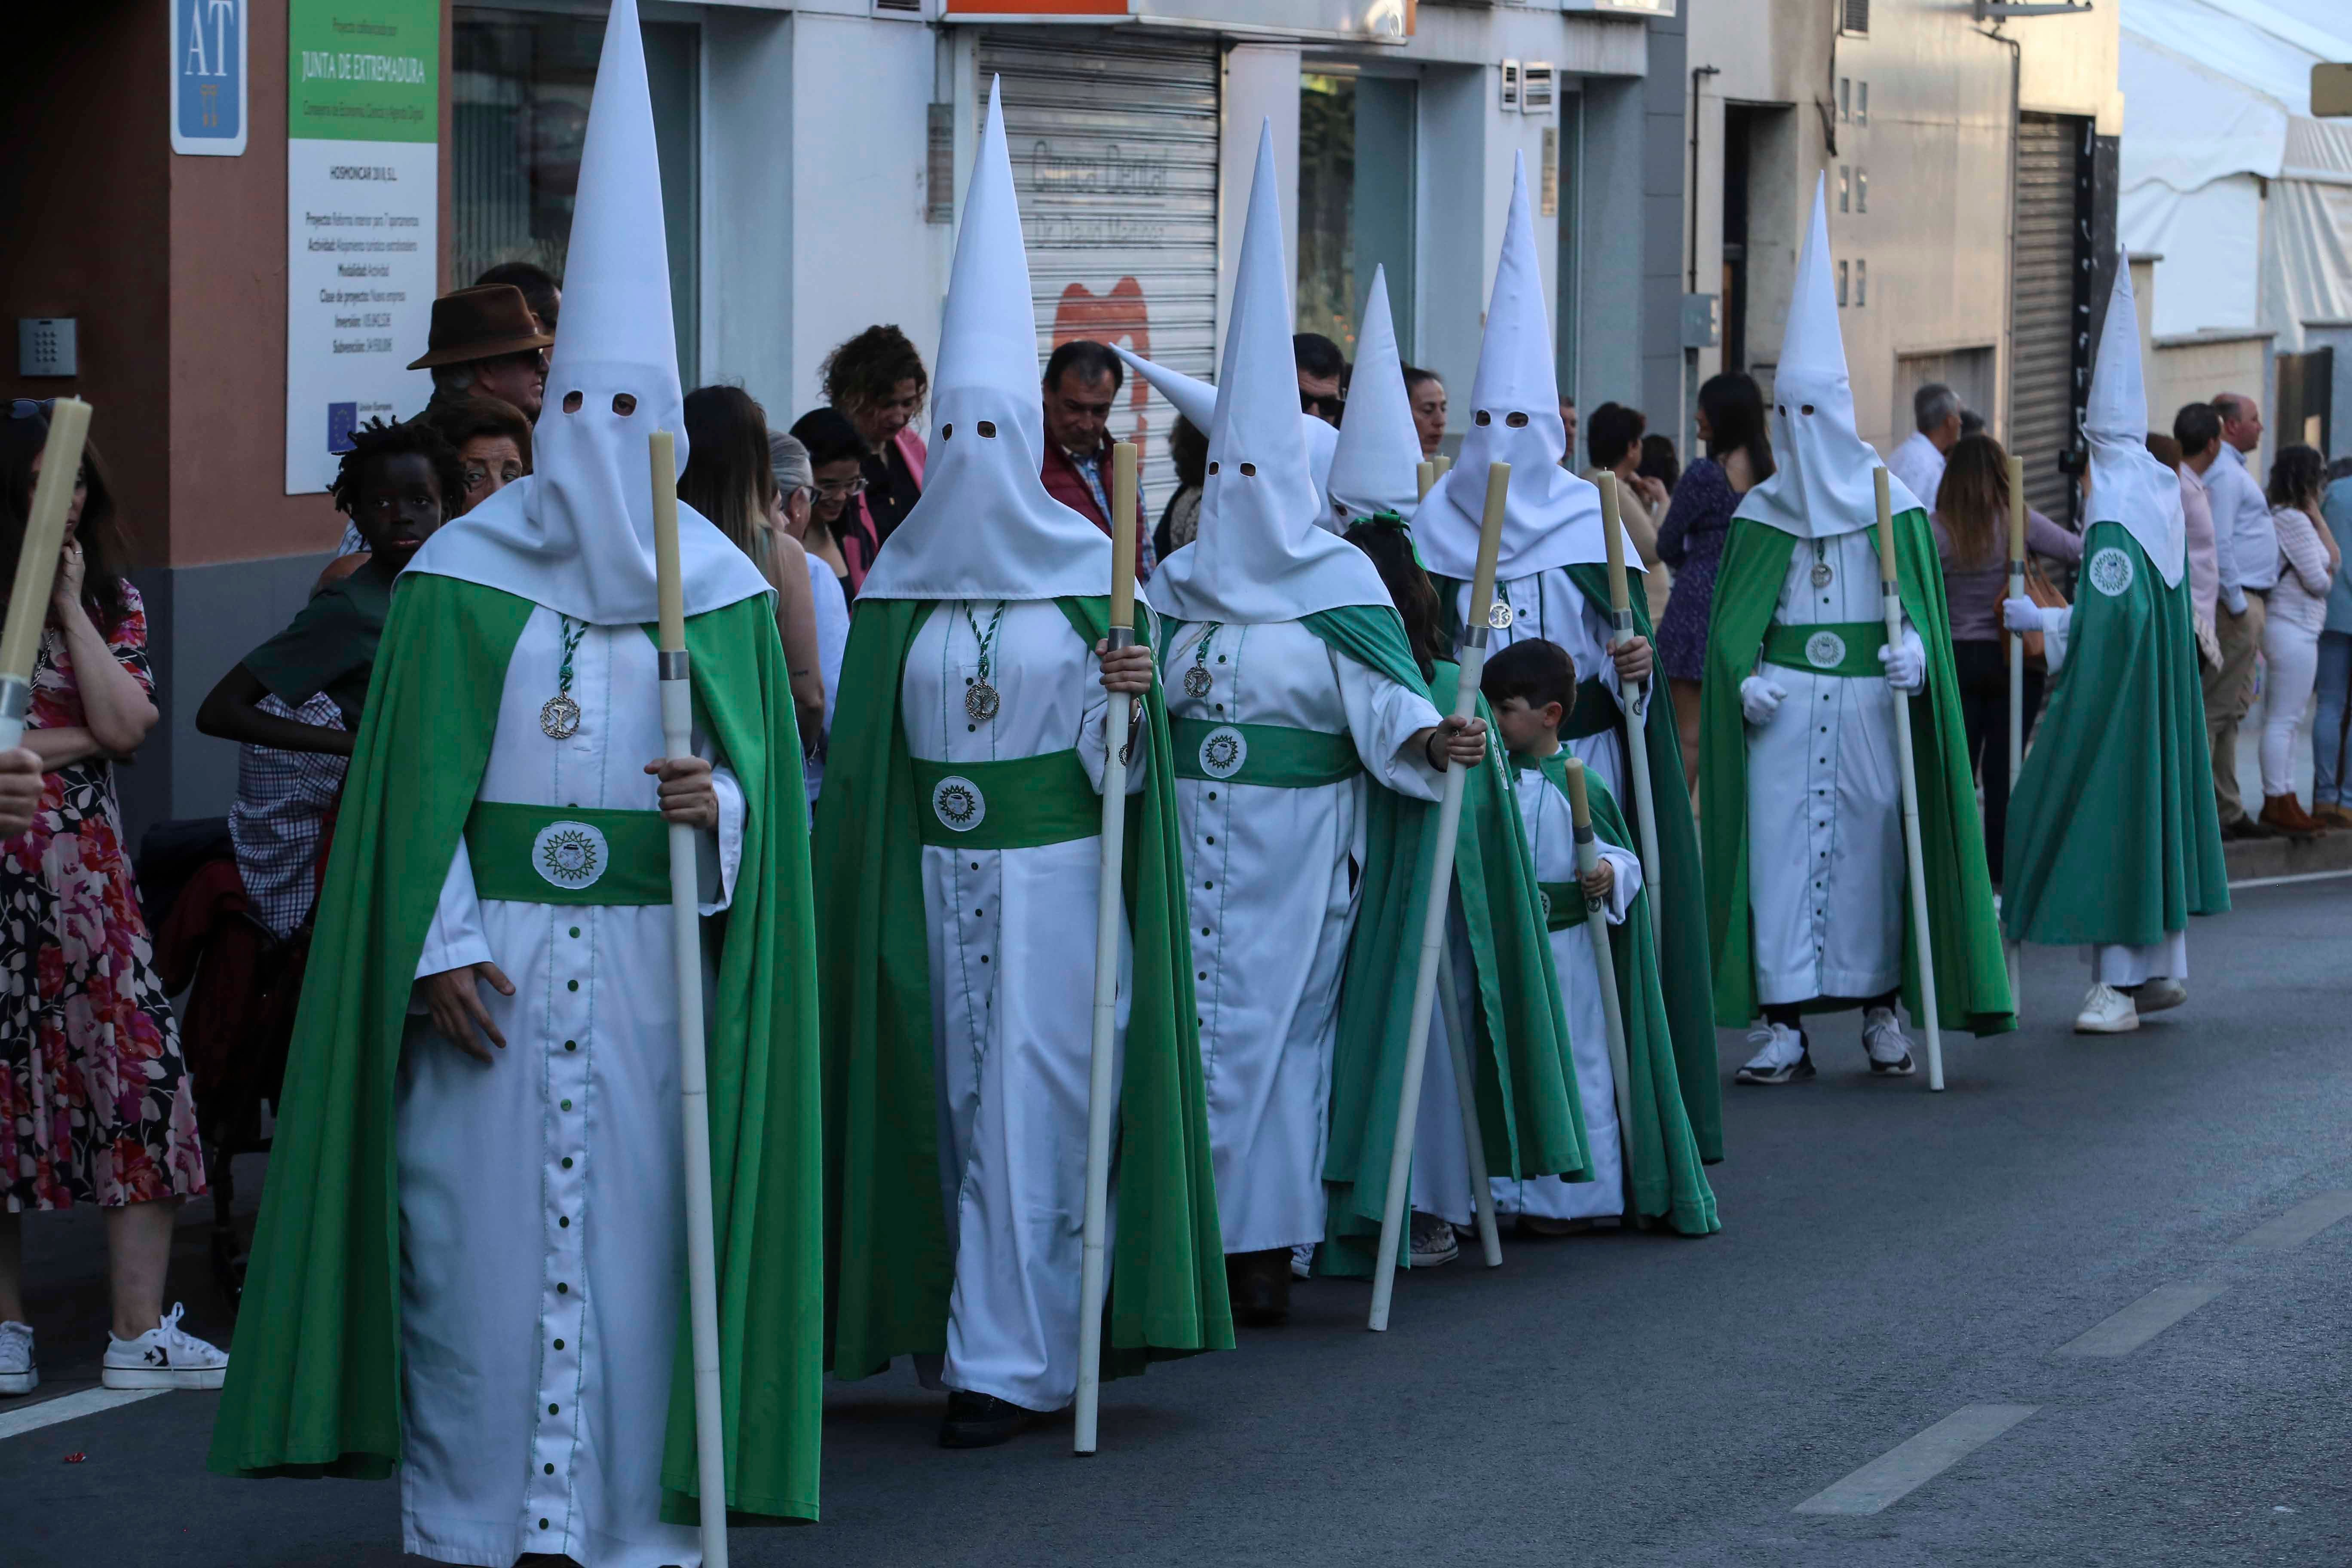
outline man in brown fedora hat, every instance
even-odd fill
[[[542,406],[547,352],[553,340],[534,317],[520,289],[509,283],[465,288],[435,300],[426,353],[407,368],[431,370],[436,389],[428,409],[452,399],[472,394],[509,402],[535,422]]]

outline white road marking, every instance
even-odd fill
[[[1874,1515],[2032,1415],[2039,1406],[2027,1405],[1985,1404],[1963,1407],[1798,1505],[1791,1510],[1799,1514]]]
[[[2126,1356],[2221,1294],[2227,1288],[2217,1284],[2174,1284],[2160,1286],[2060,1348],[2055,1353],[2068,1356],[2110,1358]]]
[[[2352,1214],[2352,1192],[2331,1192],[2310,1198],[2269,1221],[2240,1239],[2236,1246],[2247,1249],[2282,1250],[2297,1246]]]
[[[2227,885],[2233,890],[2304,883],[2341,879],[2352,877],[2352,870],[2332,870],[2232,880]]]
[[[135,1403],[171,1390],[111,1390],[99,1386],[0,1414],[0,1440],[15,1437],[52,1425]]]

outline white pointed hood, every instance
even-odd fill
[[[1499,580],[1523,577],[1550,568],[1607,560],[1598,489],[1563,465],[1568,441],[1561,418],[1553,344],[1535,239],[1523,157],[1516,157],[1513,188],[1471,396],[1472,423],[1456,462],[1426,498],[1416,520],[1415,537],[1431,573],[1466,581],[1475,574],[1489,463],[1503,460],[1512,468],[1497,571]],[[1639,570],[1641,556],[1628,539],[1623,556],[1629,567]]]
[[[1134,373],[1141,375],[1184,417],[1205,435],[1213,420],[1217,394],[1217,386],[1156,363],[1115,344],[1111,346]],[[1302,411],[1299,416],[1310,476],[1317,491],[1318,508],[1328,503],[1329,473],[1334,458],[1339,433],[1326,421]]]
[[[1209,464],[1195,539],[1163,561],[1152,582],[1154,605],[1182,620],[1270,625],[1346,605],[1391,606],[1391,599],[1369,555],[1317,525],[1324,512],[1310,478],[1300,423],[1289,304],[1291,277],[1285,256],[1270,127],[1261,134],[1216,397],[1207,431]]]
[[[1112,569],[1112,542],[1092,521],[1050,497],[1041,478],[1045,444],[1034,310],[997,88],[993,85],[959,231],[936,363],[934,416],[939,436],[930,449],[922,495],[880,551],[860,590],[860,599],[1040,599],[1108,594]]]
[[[2168,588],[2179,585],[2185,562],[2185,523],[2178,477],[2147,449],[2145,395],[2136,303],[2126,258],[2117,256],[2115,279],[2095,359],[2083,427],[2089,448],[2091,486],[2086,523],[2118,522],[2135,537]]]
[[[658,163],[636,0],[614,0],[606,27],[582,153],[564,283],[564,312],[533,437],[534,472],[442,528],[420,549],[407,570],[478,582],[596,625],[653,624],[657,618],[648,437],[658,428],[674,433],[678,470],[689,460],[676,350]],[[709,522],[682,502],[678,508],[685,608],[696,616],[770,590],[759,569]],[[635,400],[631,414],[615,413],[614,401],[624,393]]]
[[[1379,511],[1393,511],[1410,521],[1419,503],[1418,471],[1421,449],[1393,327],[1382,267],[1375,268],[1358,338],[1358,350],[1344,422],[1339,433],[1328,486],[1328,526],[1339,531]]]
[[[1876,451],[1858,435],[1832,274],[1823,175],[1818,182],[1809,232],[1799,263],[1779,363],[1774,374],[1771,425],[1775,474],[1748,491],[1734,512],[1738,518],[1759,521],[1801,539],[1827,539],[1876,526],[1873,470],[1884,465]],[[1890,507],[1895,515],[1921,507],[1919,500],[1890,471]]]

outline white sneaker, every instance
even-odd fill
[[[1759,1047],[1752,1058],[1736,1072],[1736,1083],[1775,1087],[1815,1076],[1805,1037],[1801,1031],[1781,1025],[1760,1024],[1747,1036],[1749,1045]]]
[[[2140,1019],[2133,998],[2101,982],[2093,985],[2087,994],[2082,1009],[2074,1026],[2074,1032],[2087,1034],[2116,1034],[2134,1031],[2139,1027]]]
[[[2170,1009],[2185,1003],[2188,994],[2184,982],[2168,977],[2151,978],[2139,987],[2132,999],[2137,1012],[2142,1015]]]
[[[37,1387],[39,1380],[34,1352],[34,1331],[28,1324],[16,1321],[0,1321],[0,1396],[27,1394]]]
[[[1409,1241],[1411,1268],[1430,1268],[1448,1263],[1458,1258],[1460,1250],[1459,1239],[1451,1223],[1439,1216],[1415,1212],[1411,1215]]]
[[[1882,1076],[1910,1076],[1916,1072],[1907,1039],[1892,1007],[1875,1006],[1865,1009],[1863,1037],[1872,1073]]]
[[[1307,1243],[1295,1245],[1291,1250],[1291,1271],[1293,1279],[1312,1279],[1312,1267],[1316,1244]]]
[[[219,1348],[178,1328],[184,1308],[177,1302],[155,1328],[128,1342],[110,1335],[102,1369],[101,1385],[110,1389],[219,1389],[224,1385],[229,1355]]]

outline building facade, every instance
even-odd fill
[[[683,378],[742,384],[782,426],[820,401],[820,368],[832,346],[874,321],[898,322],[930,357],[961,193],[991,79],[1002,80],[1038,298],[1041,351],[1073,337],[1114,340],[1199,376],[1213,374],[1260,121],[1273,124],[1304,329],[1349,342],[1373,267],[1385,266],[1404,353],[1467,398],[1517,153],[1528,161],[1564,384],[1586,405],[1608,397],[1668,411],[1685,405],[1685,23],[1675,0],[644,0]],[[89,397],[141,565],[165,721],[121,782],[133,826],[223,812],[234,788],[235,749],[195,733],[193,713],[218,676],[296,612],[341,531],[323,489],[351,420],[422,407],[428,378],[399,368],[422,351],[429,299],[500,261],[531,259],[561,276],[576,165],[606,9],[604,0],[373,0],[362,16],[311,0],[122,0],[101,7],[37,7],[2,62],[11,150],[0,199],[19,227],[0,262],[0,302],[33,332],[72,334],[69,360],[19,356],[11,395]],[[1131,384],[1113,427],[1144,443],[1147,494],[1166,494],[1169,406]]]

